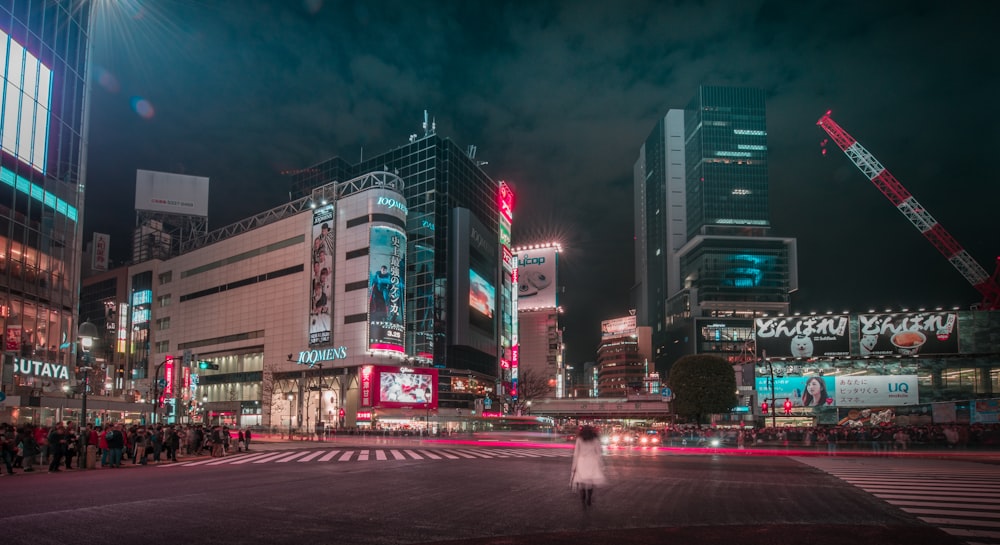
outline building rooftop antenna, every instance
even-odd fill
[[[424,120],[422,124],[422,129],[423,127],[425,137],[430,135],[435,134],[436,128],[436,122],[434,119],[428,120],[428,112],[425,108],[424,113]]]

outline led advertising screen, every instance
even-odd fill
[[[496,299],[495,287],[476,271],[470,269],[469,306],[471,310],[469,314],[469,321],[471,325],[488,332],[493,330]]]
[[[777,409],[781,408],[785,399],[791,400],[793,407],[820,407],[825,406],[848,407],[874,407],[912,405],[918,404],[919,400],[916,375],[874,375],[870,376],[818,376],[774,377],[774,395],[771,394],[770,377],[757,377],[755,386],[761,401],[776,399]]]
[[[481,276],[473,270],[470,269],[470,307],[485,317],[492,319],[495,308],[495,288]]]
[[[328,205],[314,210],[312,218],[311,239],[311,257],[312,267],[309,282],[309,345],[329,344],[332,340],[332,311],[333,259],[335,246],[334,221],[334,205]]]
[[[525,310],[547,308],[554,308],[558,306],[556,281],[558,253],[556,247],[520,251],[517,256],[518,268],[518,305],[520,310]]]
[[[391,408],[436,409],[438,404],[437,397],[437,389],[438,373],[436,368],[421,368],[374,366],[372,372],[372,390],[375,397],[373,407]]]
[[[52,94],[52,71],[36,57],[15,40],[0,29],[0,127],[0,143],[2,149],[42,173],[46,171],[47,147],[49,132],[49,111]]]
[[[959,354],[958,333],[958,317],[956,312],[919,312],[911,313],[859,314],[859,347],[861,356],[915,356],[919,354]]]
[[[774,394],[772,395],[770,385],[771,377],[757,377],[755,386],[758,393],[759,400],[770,402],[772,398],[776,400],[777,410],[781,410],[785,399],[791,400],[793,407],[819,407],[836,405],[835,391],[836,387],[835,377],[827,376],[799,376],[795,377],[774,377]]]
[[[824,316],[803,316],[764,318],[755,318],[755,331],[757,354],[762,355],[765,351],[768,358],[846,357],[850,352],[849,315],[826,315]]]
[[[396,228],[380,225],[373,225],[370,232],[369,271],[369,297],[368,301],[369,323],[369,349],[404,352],[404,280],[406,245],[406,237],[404,232]]]
[[[773,268],[774,258],[770,256],[749,254],[737,254],[728,257],[725,262],[721,285],[736,288],[752,288],[760,286],[765,280],[768,274]]]

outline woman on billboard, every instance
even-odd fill
[[[815,376],[810,378],[806,381],[805,388],[805,392],[802,396],[802,405],[806,407],[811,407],[824,406],[829,396],[825,383],[821,377]]]

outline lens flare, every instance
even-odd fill
[[[131,98],[131,105],[133,110],[141,117],[145,119],[151,119],[156,114],[153,105],[147,100],[141,97],[135,96]]]

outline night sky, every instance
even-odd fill
[[[514,245],[559,240],[564,248],[559,269],[568,361],[572,364],[595,359],[601,320],[627,315],[633,272],[632,169],[643,141],[666,110],[685,107],[701,85],[755,86],[767,91],[772,235],[798,238],[800,289],[793,296],[793,311],[842,312],[943,306],[967,308],[980,299],[977,293],[831,142],[821,155],[825,133],[814,123],[828,109],[991,274],[1000,251],[1000,183],[995,162],[1000,145],[998,4],[991,2],[889,1],[567,2],[325,2],[321,0],[119,0],[95,28],[95,85],[92,102],[85,230],[112,234],[112,257],[124,262],[129,256],[136,168],[210,177],[210,230],[287,202],[289,182],[281,171],[306,167],[338,155],[352,162],[404,145],[410,134],[420,133],[425,108],[436,121],[438,134],[465,148],[474,144],[489,176],[507,181],[516,192]]]

